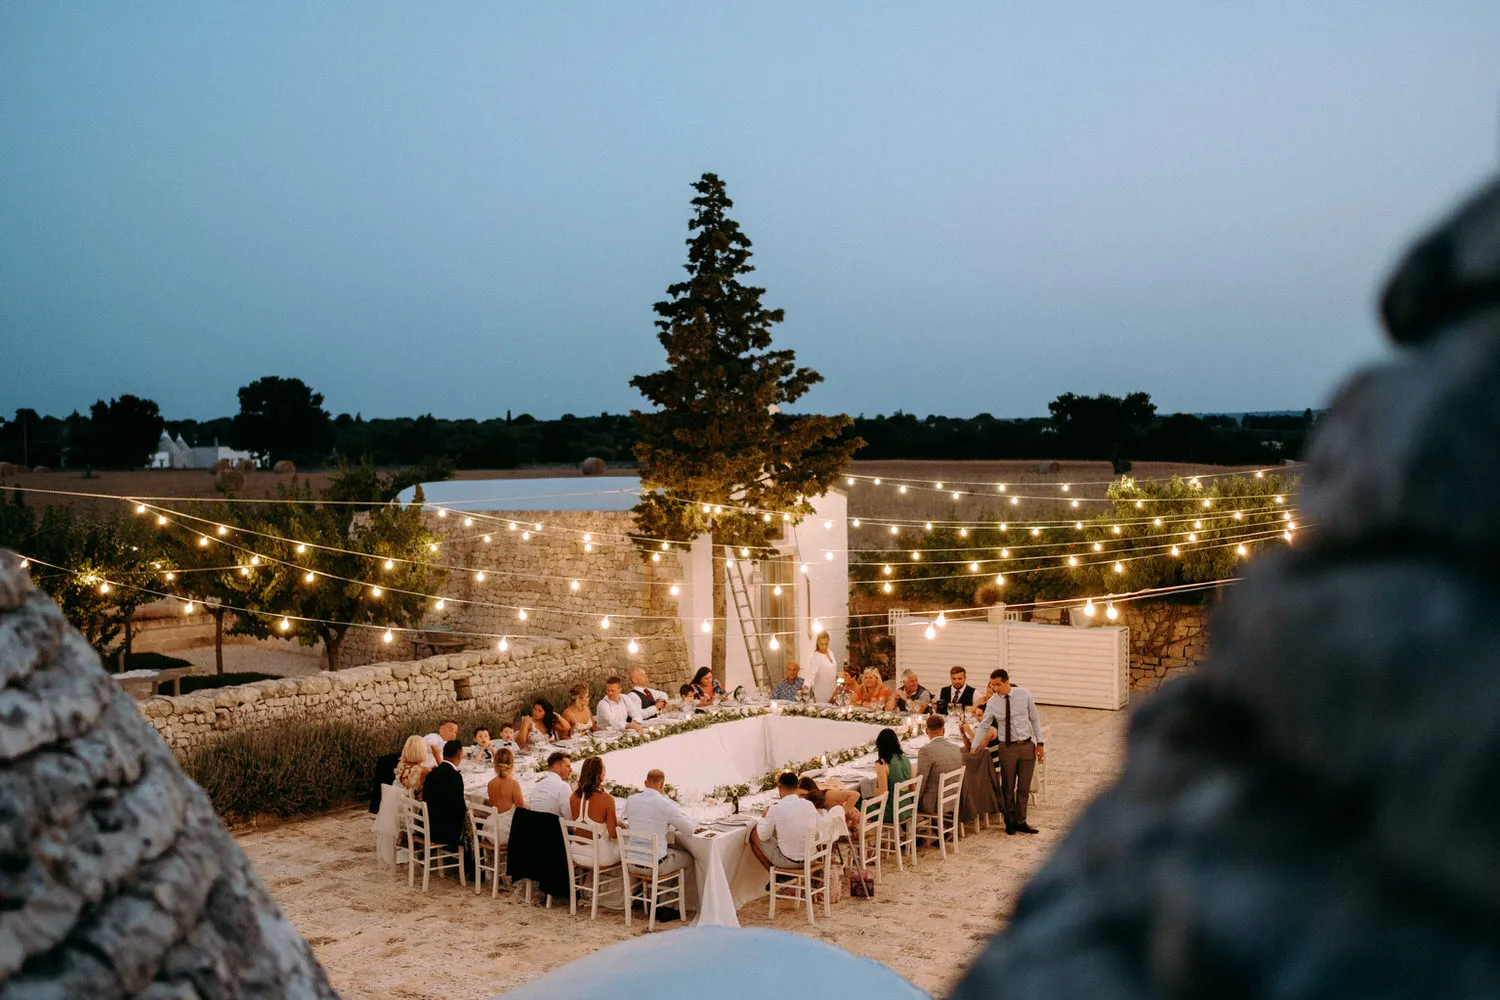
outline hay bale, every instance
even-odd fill
[[[232,469],[232,463],[226,459],[219,459],[212,467],[212,471],[216,476],[221,473]]]
[[[0,462],[0,477],[16,475],[25,471],[21,466],[8,462]]]
[[[51,473],[53,470],[49,467],[43,465],[39,465],[32,468],[32,473]]]
[[[297,475],[297,469],[294,463],[288,460],[282,460],[275,463],[273,468],[273,472],[278,475]]]
[[[214,480],[215,489],[222,493],[237,492],[243,489],[245,481],[244,474],[236,469],[226,468],[215,473]]]
[[[607,469],[607,465],[603,459],[596,457],[588,457],[580,464],[579,468],[582,475],[587,476],[603,475]]]
[[[253,460],[247,459],[241,459],[236,463],[235,468],[242,473],[250,473],[256,471],[256,465]]]

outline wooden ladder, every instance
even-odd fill
[[[757,687],[762,690],[769,690],[771,686],[759,629],[749,585],[744,575],[743,566],[746,560],[736,559],[731,556],[726,559],[730,594],[739,623],[748,661]]]

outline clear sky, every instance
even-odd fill
[[[692,180],[707,169],[725,178],[772,304],[788,311],[777,340],[827,377],[803,404],[819,411],[1040,415],[1055,394],[1149,391],[1166,412],[1316,407],[1351,368],[1384,352],[1372,305],[1377,284],[1406,242],[1497,166],[1500,127],[1500,2],[838,4],[460,3],[142,3],[11,0],[0,5],[0,413],[24,406],[61,414],[126,391],[155,398],[170,418],[232,414],[236,387],[264,374],[296,375],[323,392],[334,414],[463,416],[619,412],[641,403],[626,379],[663,363],[650,306],[681,273]]]

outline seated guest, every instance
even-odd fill
[[[929,742],[918,751],[916,773],[923,778],[919,807],[920,812],[930,814],[937,812],[940,778],[949,772],[964,769],[963,754],[969,750],[967,735],[962,750],[944,736],[946,721],[941,715],[929,715],[926,720],[926,732]]]
[[[487,729],[480,728],[475,731],[474,744],[469,751],[469,755],[474,759],[490,765],[493,761],[493,756],[496,746],[493,742]]]
[[[902,676],[902,685],[895,691],[896,707],[899,711],[915,713],[925,713],[934,700],[928,690],[921,685],[915,673],[907,669]]]
[[[886,711],[894,711],[895,699],[889,688],[885,685],[877,671],[872,668],[868,668],[862,672],[860,685],[853,692],[851,704],[856,707]]]
[[[568,738],[571,731],[569,723],[555,712],[551,704],[544,698],[539,698],[534,701],[530,715],[522,719],[517,739],[524,746],[534,746]]]
[[[597,719],[596,728],[602,730],[615,730],[628,729],[639,732],[644,730],[636,700],[623,697],[621,677],[610,675],[605,682],[605,695],[596,706]]]
[[[692,861],[691,855],[681,849],[669,846],[669,830],[674,830],[681,836],[690,836],[695,830],[694,821],[664,792],[665,784],[664,771],[652,768],[645,777],[645,788],[628,799],[629,832],[648,836],[657,834],[661,839],[660,872],[664,874],[687,867]]]
[[[578,788],[568,799],[569,818],[575,821],[585,819],[604,827],[606,842],[599,846],[599,863],[605,866],[618,863],[620,859],[619,847],[617,839],[617,808],[613,795],[604,789],[604,763],[602,757],[596,756],[586,759],[581,770]],[[574,860],[585,860],[581,857]]]
[[[528,808],[532,810],[569,818],[568,805],[572,789],[567,781],[572,776],[571,757],[567,753],[559,751],[551,754],[547,759],[547,772],[531,787]]]
[[[666,709],[668,701],[667,692],[654,689],[649,686],[649,677],[645,668],[637,667],[630,671],[629,676],[632,686],[626,697],[635,700],[642,720],[649,720]]]
[[[886,727],[878,733],[875,743],[877,752],[875,796],[893,792],[894,786],[912,778],[912,764],[904,754],[898,738],[892,729]],[[894,794],[886,801],[883,822],[894,823]],[[900,819],[904,821],[910,818],[912,812],[909,808],[902,811]]]
[[[858,829],[858,806],[861,796],[857,790],[840,787],[836,785],[819,785],[812,777],[804,776],[798,780],[799,792],[822,813],[837,806],[843,809],[846,824],[852,832]]]
[[[695,688],[690,684],[684,684],[680,686],[679,695],[679,707],[681,711],[690,714],[695,711],[696,705]]]
[[[790,771],[783,771],[778,776],[777,783],[778,799],[771,804],[764,815],[751,830],[749,844],[755,856],[764,867],[797,868],[803,865],[808,834],[816,829],[819,819],[817,808],[809,801],[798,794],[798,776]]]
[[[420,797],[424,781],[432,766],[427,744],[422,736],[412,735],[405,742],[400,760],[396,766],[394,783],[407,790],[415,797]]]
[[[962,710],[973,706],[975,690],[966,684],[966,671],[964,667],[955,665],[950,670],[950,685],[941,688],[938,699],[937,708],[940,714],[946,714],[956,707],[962,715]]]
[[[448,846],[461,846],[467,822],[467,805],[465,800],[463,779],[458,769],[463,756],[463,744],[456,739],[447,741],[443,749],[443,762],[431,771],[424,784],[423,799],[427,804],[430,827],[429,832],[433,843]]]
[[[429,767],[435,767],[442,762],[442,751],[445,744],[450,740],[457,739],[459,730],[458,724],[453,721],[445,721],[440,724],[435,732],[427,734],[424,738],[430,752],[430,760]]]
[[[799,676],[800,666],[796,660],[788,659],[784,665],[785,677],[774,686],[771,696],[773,700],[786,701],[795,701],[799,699],[804,686],[804,680]]]
[[[495,751],[494,760],[495,777],[487,785],[487,796],[489,803],[497,812],[486,821],[487,833],[494,836],[500,845],[508,843],[511,822],[514,818],[516,808],[526,806],[521,785],[514,777],[514,754],[510,749],[501,747]]]
[[[860,685],[861,670],[852,663],[846,663],[842,673],[836,678],[833,691],[829,700],[831,704],[842,706],[850,705],[853,701],[854,693]]]
[[[562,715],[569,725],[572,732],[580,735],[598,729],[588,706],[590,691],[586,683],[577,683],[571,687],[569,693],[572,700],[563,710]]]
[[[499,733],[499,738],[495,745],[497,747],[511,750],[513,754],[520,754],[520,747],[517,741],[516,728],[514,724],[508,722],[501,725]]]
[[[694,697],[697,705],[701,707],[713,706],[716,698],[722,697],[724,693],[722,688],[709,667],[702,667],[695,673],[692,683]]]

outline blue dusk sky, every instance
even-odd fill
[[[627,378],[662,365],[650,307],[681,274],[692,180],[706,170],[724,177],[772,305],[787,309],[776,339],[826,376],[799,409],[1039,416],[1056,394],[1149,391],[1164,411],[1240,411],[1318,406],[1353,368],[1383,355],[1374,294],[1404,245],[1495,169],[1500,141],[1500,3],[1426,2],[844,4],[52,2],[13,0],[0,5],[0,405],[62,414],[125,391],[155,398],[170,418],[232,414],[237,387],[266,373],[300,377],[321,391],[334,414],[470,416],[618,412],[641,404]]]

